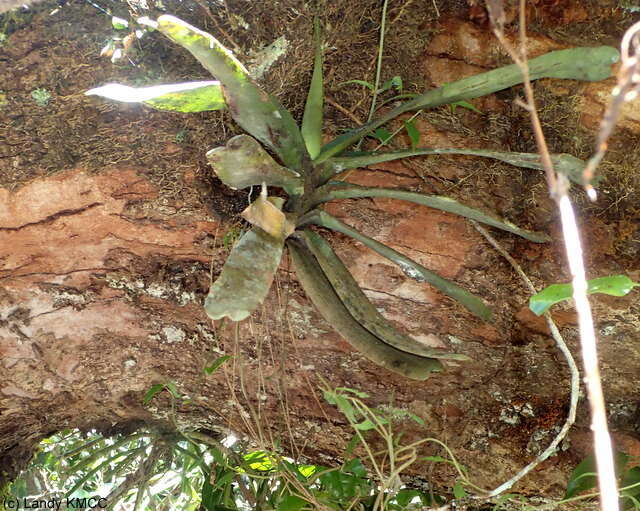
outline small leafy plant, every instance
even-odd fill
[[[529,303],[530,310],[539,316],[546,312],[551,306],[570,299],[573,295],[573,286],[570,284],[552,284],[530,298]],[[624,296],[630,292],[634,287],[639,287],[640,284],[633,281],[625,275],[616,275],[592,279],[587,282],[587,294],[600,293],[619,297]]]
[[[496,159],[521,167],[542,169],[537,154],[442,148],[417,148],[388,152],[347,152],[348,148],[405,112],[462,102],[522,83],[522,74],[514,64],[451,83],[412,98],[370,122],[341,135],[325,145],[322,141],[323,107],[322,49],[319,22],[315,22],[315,53],[313,73],[301,127],[279,101],[259,88],[239,61],[216,38],[174,17],[165,15],[154,21],[140,19],[189,51],[218,80],[137,88],[111,84],[86,92],[118,100],[142,102],[154,108],[190,112],[228,108],[235,121],[248,133],[231,138],[225,146],[210,150],[206,156],[220,180],[233,189],[261,186],[261,194],[241,215],[255,227],[242,235],[232,250],[217,280],[212,284],[204,310],[213,319],[228,317],[236,322],[247,318],[266,298],[286,244],[302,287],[324,318],[360,352],[379,365],[413,379],[426,379],[432,371],[442,371],[441,359],[467,360],[465,356],[430,348],[392,327],[369,300],[323,236],[309,226],[314,225],[337,231],[355,239],[398,265],[408,277],[430,284],[484,320],[490,320],[491,311],[480,298],[431,271],[410,258],[348,226],[322,209],[322,204],[334,200],[367,197],[383,197],[408,201],[456,214],[505,230],[537,243],[548,241],[547,235],[522,229],[503,219],[466,206],[450,198],[388,188],[370,188],[334,180],[342,172],[380,162],[421,155],[440,154],[464,154]],[[610,65],[617,60],[617,50],[607,47],[558,50],[529,61],[531,79],[550,78],[600,80],[610,76]],[[578,181],[585,163],[569,154],[553,155],[556,168]],[[268,196],[268,187],[282,188],[289,199]],[[276,155],[279,162],[269,155],[260,142]],[[418,144],[414,133],[413,146]]]
[[[31,96],[38,106],[43,107],[47,106],[51,97],[50,93],[47,89],[41,88],[37,88],[31,92]]]

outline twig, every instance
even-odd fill
[[[535,459],[513,477],[490,492],[485,498],[495,497],[508,490],[517,482],[530,472],[538,465],[554,453],[557,447],[566,436],[575,421],[576,412],[579,394],[579,371],[573,357],[549,312],[545,312],[544,316],[552,336],[558,348],[562,353],[569,367],[571,379],[570,390],[570,405],[568,414],[564,424],[560,431],[546,449]],[[534,285],[519,265],[491,234],[475,221],[471,220],[472,224],[499,253],[506,259],[523,281],[532,294],[538,293]]]
[[[325,101],[332,106],[344,114],[352,120],[359,126],[363,124],[362,120],[352,112],[338,103],[333,99],[329,96],[325,96]]]
[[[618,511],[618,495],[610,436],[608,430],[605,407],[598,366],[595,330],[590,307],[587,296],[587,285],[580,241],[574,213],[567,194],[569,183],[563,175],[556,176],[536,109],[532,87],[529,78],[526,50],[526,37],[525,0],[520,0],[519,18],[520,44],[518,53],[505,38],[503,29],[505,19],[502,0],[487,0],[487,6],[494,33],[521,71],[523,75],[526,107],[530,114],[537,145],[545,171],[551,196],[556,202],[560,210],[566,253],[572,275],[573,295],[579,322],[580,338],[585,375],[585,379],[591,410],[600,494],[600,500],[603,511]]]
[[[205,4],[203,0],[196,0],[199,6],[204,10],[207,15],[212,21],[217,29],[234,48],[235,53],[241,53],[241,48],[234,40],[227,31],[224,30],[216,18],[212,13],[209,7]],[[226,9],[226,2],[225,7]],[[227,12],[228,15],[228,9]]]

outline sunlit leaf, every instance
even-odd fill
[[[211,319],[219,319],[226,316],[235,321],[239,321],[249,316],[264,300],[269,290],[282,255],[283,241],[273,237],[258,228],[254,228],[243,235],[233,248],[223,268],[220,276],[211,287],[205,302],[205,310]]]
[[[122,30],[127,29],[129,25],[128,21],[122,18],[114,16],[112,16],[111,23],[112,23],[112,27],[117,30]]]
[[[276,468],[271,456],[266,452],[261,450],[245,454],[244,459],[248,464],[251,469],[259,471],[270,471]]]
[[[153,24],[159,31],[186,49],[222,84],[225,100],[234,119],[243,129],[276,152],[286,166],[297,171],[302,171],[306,148],[299,129],[291,114],[273,97],[261,90],[251,78],[243,65],[213,36],[192,26],[174,16],[164,15],[158,18],[157,23]]]
[[[522,83],[523,77],[519,68],[514,64],[466,78],[429,91],[397,107],[378,118],[358,128],[345,133],[323,147],[317,161],[323,161],[342,152],[355,142],[396,117],[408,111],[433,108],[443,105],[487,95]],[[554,78],[597,81],[611,77],[611,67],[619,58],[619,52],[613,47],[602,46],[594,48],[577,48],[555,51],[528,61],[530,80],[536,80],[542,78]]]
[[[432,195],[428,195],[396,189],[372,187],[364,187],[348,183],[332,182],[316,190],[313,201],[314,205],[333,200],[372,197],[390,198],[412,202],[472,219],[490,226],[513,233],[531,241],[538,243],[550,241],[550,237],[546,234],[523,229],[508,221],[477,209],[466,206],[448,197]]]
[[[252,186],[260,186],[263,182],[267,185],[284,188],[289,195],[302,193],[303,183],[298,173],[281,166],[265,151],[255,139],[247,135],[239,135],[230,139],[225,146],[212,149],[206,155],[217,176],[228,186],[234,189],[240,189]]]
[[[303,476],[307,478],[312,476],[314,474],[322,470],[322,467],[315,465],[298,465],[297,468],[298,472]]]
[[[456,284],[425,268],[414,260],[379,242],[363,234],[323,211],[314,210],[301,219],[301,223],[312,223],[346,234],[367,246],[398,265],[405,275],[419,282],[426,282],[463,305],[472,312],[487,322],[491,316],[491,310],[478,298]]]
[[[540,157],[537,153],[522,153],[497,151],[481,149],[447,148],[413,148],[409,150],[402,150],[383,152],[369,152],[347,153],[329,160],[323,179],[326,180],[345,170],[364,167],[378,163],[416,156],[433,155],[464,155],[495,159],[519,167],[544,170]],[[586,164],[584,161],[569,154],[562,153],[550,155],[555,170],[564,174],[571,180],[582,185],[582,172]]]
[[[553,305],[565,300],[569,300],[573,295],[573,288],[572,284],[553,284],[529,298],[529,307],[532,312],[539,316],[545,312]],[[618,297],[627,295],[634,287],[640,286],[625,275],[616,275],[592,279],[586,282],[588,286],[587,291],[588,294],[600,293]]]
[[[313,159],[319,154],[322,144],[323,102],[323,83],[322,60],[322,46],[321,33],[319,19],[315,17],[314,22],[314,36],[315,52],[313,73],[305,107],[302,123],[301,132],[311,159]]]
[[[226,107],[220,83],[215,81],[192,82],[160,85],[136,88],[114,83],[109,84],[86,91],[84,95],[95,95],[122,102],[135,103],[143,103],[156,109],[183,112],[197,112],[223,109]]]
[[[437,360],[427,359],[397,350],[378,339],[358,323],[350,314],[342,303],[324,274],[321,267],[306,247],[290,238],[287,243],[298,279],[310,299],[327,322],[339,333],[357,350],[375,363],[392,371],[413,379],[423,380],[427,378],[432,371],[442,371],[442,366]]]
[[[304,234],[309,248],[322,268],[327,278],[349,312],[361,325],[384,342],[400,350],[424,357],[448,359],[469,360],[466,356],[444,352],[423,344],[411,337],[397,330],[382,316],[378,310],[368,299],[347,268],[324,239],[313,231],[307,229]]]
[[[226,361],[232,358],[233,357],[229,355],[225,355],[218,358],[209,366],[205,367],[203,371],[204,371],[205,374],[210,375],[217,371]]]

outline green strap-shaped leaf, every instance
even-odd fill
[[[398,350],[383,342],[363,327],[354,319],[340,300],[318,263],[308,249],[290,237],[287,243],[297,277],[309,298],[314,304],[323,318],[357,350],[363,355],[375,363],[391,371],[412,379],[424,380],[434,371],[442,371],[442,364],[435,359],[421,357]]]
[[[511,87],[522,82],[523,78],[520,69],[515,65],[509,65],[498,69],[472,76],[427,92],[395,108],[386,114],[356,129],[343,134],[324,146],[316,161],[320,162],[339,154],[352,144],[402,113],[414,110],[426,109],[486,95]],[[608,78],[611,74],[611,67],[619,58],[619,52],[613,47],[602,46],[594,48],[577,48],[554,51],[529,61],[529,72],[531,81],[543,78],[555,78],[597,81]]]
[[[252,186],[259,186],[263,183],[272,186],[284,188],[289,195],[301,194],[303,190],[303,181],[298,173],[281,166],[270,156],[254,138],[243,134],[231,138],[224,147],[219,147],[209,150],[206,155],[217,176],[228,186],[234,189],[240,189]]]
[[[122,102],[137,103],[142,103],[159,110],[164,110],[184,112],[197,112],[224,109],[226,106],[219,81],[200,81],[175,84],[169,84],[137,88],[114,83],[109,84],[86,91],[84,95],[95,95]]]
[[[486,150],[446,148],[418,148],[414,150],[401,150],[389,152],[367,152],[348,154],[327,160],[327,167],[323,176],[324,181],[345,170],[364,167],[378,163],[409,157],[425,155],[446,155],[446,154],[475,156],[499,160],[515,166],[540,170],[544,170],[539,154],[533,153],[506,152]],[[586,163],[582,160],[569,154],[562,153],[550,155],[552,160],[555,170],[564,174],[575,183],[582,184],[582,173]]]
[[[483,212],[477,209],[466,206],[448,197],[443,196],[429,195],[395,189],[370,187],[364,187],[346,183],[332,182],[319,188],[314,194],[312,204],[315,205],[333,200],[372,197],[378,197],[404,200],[459,215],[515,234],[536,243],[550,242],[550,237],[543,233],[522,229],[508,221]]]
[[[487,322],[491,317],[491,310],[478,298],[456,284],[427,269],[412,259],[381,243],[363,234],[323,211],[317,209],[310,212],[300,219],[299,225],[311,223],[325,227],[347,235],[362,243],[398,265],[407,276],[419,282],[426,282],[463,305],[472,312]]]
[[[205,311],[211,319],[219,319],[226,316],[235,321],[244,320],[265,300],[281,259],[284,241],[270,236],[258,228],[254,228],[243,235],[233,248],[223,268],[220,276],[211,287],[205,302]]]
[[[315,257],[338,296],[349,312],[361,325],[384,342],[399,350],[425,357],[458,360],[470,360],[466,355],[449,353],[427,346],[411,337],[397,330],[379,313],[377,309],[368,299],[349,271],[324,238],[307,228],[303,233],[308,247]]]
[[[314,69],[305,107],[302,123],[301,132],[311,159],[314,159],[320,152],[322,145],[323,101],[322,45],[320,24],[318,18],[314,18],[314,38],[315,48]]]
[[[225,100],[234,119],[242,128],[273,150],[287,167],[301,171],[306,157],[306,149],[299,128],[290,113],[282,107],[278,100],[261,90],[253,81],[244,67],[227,48],[211,35],[194,27],[179,19],[168,15],[158,17],[156,28],[172,40],[186,49],[222,84]]]
[[[545,312],[553,305],[562,301],[570,299],[573,295],[573,288],[572,284],[552,284],[540,292],[530,297],[529,304],[530,310],[539,316]],[[634,282],[628,277],[624,275],[616,275],[592,279],[587,282],[587,294],[600,293],[618,297],[627,295],[634,287],[640,286],[640,284]]]

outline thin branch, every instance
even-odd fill
[[[346,108],[335,101],[331,96],[325,95],[325,101],[348,117],[358,125],[356,126],[360,126],[364,123],[360,118],[351,111]]]
[[[525,0],[520,0],[519,18],[520,40],[520,51],[516,52],[504,35],[504,10],[502,0],[487,0],[487,6],[495,35],[521,70],[524,77],[524,88],[526,100],[526,108],[530,113],[536,141],[546,175],[551,196],[556,202],[560,210],[566,253],[573,279],[573,296],[579,321],[580,339],[592,420],[601,504],[603,511],[618,511],[618,494],[614,468],[613,455],[606,417],[605,406],[598,367],[598,363],[595,331],[590,307],[587,296],[587,285],[579,235],[574,213],[567,195],[569,185],[567,180],[561,175],[556,176],[536,109],[532,87],[530,82],[526,51],[526,37]]]

